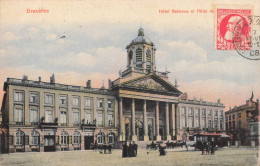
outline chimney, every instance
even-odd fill
[[[50,82],[51,84],[55,84],[55,78],[54,73],[50,78]]]
[[[108,79],[108,89],[111,89],[112,87],[112,83],[110,79]]]
[[[39,82],[41,82],[41,77],[37,77],[39,78]]]
[[[91,80],[88,80],[86,84],[86,86],[87,88],[91,88]]]
[[[28,80],[28,76],[27,75],[23,75],[23,81]]]

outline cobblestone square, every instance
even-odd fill
[[[259,165],[258,154],[258,150],[255,148],[240,147],[242,148],[226,148],[216,151],[216,155],[201,155],[200,151],[191,150],[187,152],[185,148],[174,150],[167,150],[166,156],[159,156],[159,151],[152,151],[144,149],[138,149],[138,156],[133,158],[122,158],[122,150],[113,150],[111,154],[100,154],[99,151],[78,151],[56,152],[38,152],[24,153],[2,154],[0,158],[0,165],[6,166],[13,165],[40,166],[46,165],[50,166],[59,165],[67,166],[72,165],[78,166],[89,165],[101,166],[108,165],[120,166],[121,165],[136,165],[134,166],[143,165],[155,165],[153,166],[162,165],[217,165],[254,166]]]

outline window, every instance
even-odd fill
[[[235,114],[234,115],[233,113],[232,118],[235,119]]]
[[[100,144],[104,144],[105,142],[104,143],[105,137],[105,136],[103,132],[100,132],[97,136],[97,143]]]
[[[151,52],[149,48],[146,52],[146,68],[149,69],[150,69],[151,65]]]
[[[241,118],[241,113],[238,113],[238,118]]]
[[[221,110],[220,113],[221,116],[223,116],[223,110]]]
[[[193,127],[199,127],[199,118],[196,118],[195,121],[195,126]]]
[[[208,115],[212,115],[212,110],[209,110],[208,113]]]
[[[45,94],[45,104],[53,104],[53,95],[49,94]]]
[[[53,121],[53,111],[51,110],[46,110],[45,113],[45,122],[48,123],[52,123]]]
[[[228,120],[228,116],[225,117],[226,121]]]
[[[232,124],[232,128],[235,129],[235,121],[233,121]]]
[[[206,109],[202,109],[202,115],[204,115],[205,117],[206,113]]]
[[[72,104],[74,106],[79,106],[79,97],[73,97]]]
[[[68,144],[69,140],[69,136],[67,132],[63,131],[62,130],[61,137],[61,143],[62,145],[67,144]]]
[[[33,123],[38,123],[39,121],[39,111],[36,109],[31,109],[30,112],[30,122]]]
[[[229,115],[229,120],[231,120],[231,115]]]
[[[67,121],[67,113],[68,112],[62,111],[60,113],[60,123],[66,125]]]
[[[91,98],[85,98],[85,107],[91,107],[91,100],[92,102]]]
[[[23,109],[17,108],[15,108],[14,113],[14,122],[23,122]]]
[[[188,113],[189,115],[193,115],[193,108],[188,108]]]
[[[199,108],[196,108],[195,111],[195,115],[199,115]]]
[[[114,142],[115,134],[112,132],[111,131],[108,135],[108,144],[114,144]]]
[[[39,138],[40,136],[39,132],[35,131],[32,131],[31,134],[30,141],[30,145],[39,145]]]
[[[215,117],[216,116],[218,116],[218,111],[216,109],[214,112]]]
[[[14,101],[17,102],[22,102],[23,100],[23,92],[14,92]]]
[[[193,127],[193,118],[189,118],[188,121],[188,127]]]
[[[60,105],[67,105],[67,96],[60,96]]]
[[[181,110],[182,115],[186,115],[186,107],[182,107],[182,112]]]
[[[108,125],[111,126],[113,125],[113,115],[112,114],[108,114]]]
[[[79,132],[77,131],[75,131],[73,135],[73,144],[80,144],[81,142],[81,136]]]
[[[239,120],[237,125],[239,129],[240,127],[241,129],[241,120]]]
[[[97,102],[97,108],[103,108],[103,99],[99,99]]]
[[[223,129],[223,121],[224,120],[220,119],[220,129]]]
[[[36,93],[30,93],[30,103],[38,103],[39,101],[39,95]]]
[[[208,120],[208,128],[212,128],[212,120]]]
[[[202,119],[202,128],[206,128],[206,120],[204,119]]]
[[[25,136],[24,132],[19,130],[16,132],[15,141],[15,145],[24,146]]]
[[[97,118],[97,125],[102,126],[103,124],[103,114],[102,113],[98,113]]]
[[[214,128],[217,128],[218,122],[218,120],[216,118],[214,121]]]
[[[138,68],[142,68],[142,49],[138,48],[137,50],[136,48],[136,67]]]
[[[112,109],[113,107],[113,102],[114,101],[110,100],[108,102],[108,109]]]
[[[186,127],[186,121],[185,117],[182,117],[182,128]]]
[[[73,124],[79,124],[79,112],[73,112]]]
[[[85,113],[85,124],[91,124],[92,122],[92,114],[90,113]]]

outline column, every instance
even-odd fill
[[[166,124],[166,139],[170,141],[171,139],[171,137],[169,133],[169,104],[170,103],[166,102],[166,107],[165,112],[166,110],[165,116],[166,114],[165,118]]]
[[[175,131],[177,128],[176,124],[174,123],[176,123],[175,120],[175,104],[172,104],[171,115],[170,119],[171,117],[171,127],[170,127],[172,131],[172,136],[175,136]]]
[[[208,111],[210,110],[205,109],[205,128],[209,128],[208,125]]]
[[[132,99],[132,108],[131,115],[132,119],[131,117],[132,122],[131,125],[132,123],[131,127],[132,133],[131,132],[132,137],[132,141],[137,141],[137,137],[135,133],[135,99]]]
[[[214,110],[212,110],[211,112],[212,114],[212,118],[211,116],[212,120],[212,128],[216,127],[214,125]]]
[[[144,101],[143,108],[143,121],[144,135],[144,141],[149,141],[148,131],[147,120],[146,110],[147,106],[146,108],[147,103],[145,99]]]
[[[108,105],[107,107],[108,103],[108,99],[106,98],[104,98],[104,127],[108,127],[108,109],[107,111]]]
[[[185,122],[186,128],[190,127],[188,125],[188,115],[189,111],[188,113],[188,107],[185,107]]]
[[[159,133],[159,101],[156,101],[156,139],[157,141],[161,141],[161,137]]]
[[[123,104],[122,97],[120,97],[119,100],[119,131],[118,136],[119,138],[118,139],[119,141],[123,141],[124,139],[124,134],[122,129],[123,125]]]
[[[29,102],[30,94],[28,90],[25,90],[24,93],[24,112],[23,117],[24,115],[23,119],[24,125],[31,125],[30,122],[30,118],[29,120],[30,113]]]
[[[202,110],[203,109],[199,108],[199,126],[201,130],[202,128]]]
[[[217,123],[218,121],[217,128],[219,131],[220,129],[220,110],[217,110],[217,115],[218,119]]]
[[[191,108],[191,110],[193,113],[193,128],[195,128],[195,119],[196,121],[195,110],[197,108]]]

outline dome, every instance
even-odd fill
[[[153,46],[154,46],[150,39],[144,35],[144,30],[141,26],[141,28],[139,28],[138,32],[138,36],[133,40],[131,42],[126,48],[128,49],[130,47],[135,44],[141,44],[139,43],[143,44],[147,44]]]
[[[153,43],[151,41],[148,37],[144,36],[144,29],[143,28],[139,28],[138,32],[138,36],[132,41],[136,42],[140,42]]]

